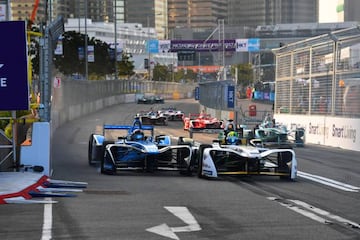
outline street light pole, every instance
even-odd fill
[[[148,80],[151,81],[151,61],[150,57],[151,59],[150,48],[150,23],[149,16],[147,16],[147,20],[148,36],[147,46],[148,54]]]
[[[115,45],[114,46],[115,55],[114,59],[115,64],[114,68],[115,66],[115,80],[118,80],[118,73],[117,56],[117,52],[118,48],[117,43],[117,1],[115,0],[114,5],[114,11],[115,9],[114,16],[114,33],[115,37],[114,42]]]
[[[85,26],[85,79],[88,80],[88,41],[87,37],[88,39],[87,32],[87,19],[88,15],[87,10],[88,12],[87,4],[88,6],[87,0],[85,0],[85,24],[84,22]]]

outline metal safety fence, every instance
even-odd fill
[[[276,55],[276,97],[274,107],[275,112],[282,113],[312,115],[322,115],[341,116],[355,118],[360,117],[360,26],[332,32],[312,38],[289,44],[273,51]]]

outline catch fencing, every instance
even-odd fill
[[[336,31],[287,45],[273,51],[276,55],[276,86],[275,113],[281,113],[312,115],[323,115],[356,118],[360,118],[360,29],[358,25],[357,27]]]

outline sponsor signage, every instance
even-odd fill
[[[227,95],[227,107],[230,108],[234,108],[235,106],[235,87],[230,85],[228,86]]]
[[[94,46],[95,45],[89,45],[88,48],[88,62],[95,62]]]
[[[260,51],[260,38],[254,38],[252,39],[230,39],[222,41],[212,39],[207,41],[203,40],[160,40],[152,39],[147,41],[147,46],[146,46],[148,53],[159,53],[176,52],[182,55],[193,55],[197,52],[215,52],[219,51],[234,52],[249,52]]]
[[[260,39],[258,38],[251,38],[249,39],[236,39],[236,52],[253,52],[260,51]]]
[[[197,87],[195,89],[195,100],[200,100],[200,89],[201,88]]]
[[[4,21],[0,23],[0,32],[7,33],[0,38],[0,111],[29,110],[29,96],[27,51],[26,32],[26,25],[25,21]]]
[[[162,53],[167,53],[171,51],[171,40],[159,40],[159,52]]]
[[[5,21],[6,19],[7,10],[6,8],[6,4],[0,4],[0,21]]]
[[[159,53],[159,40],[153,39],[149,40],[148,39],[147,45],[147,49],[149,53]]]
[[[204,40],[172,40],[171,43],[171,51],[173,52],[177,52],[190,51],[190,50],[198,52],[213,51],[222,51],[223,49],[222,41],[216,40],[209,40],[205,42]],[[224,50],[227,51],[235,51],[235,48],[236,44],[235,40],[224,40]]]
[[[258,38],[250,38],[248,41],[248,51],[251,52],[255,52],[260,50],[260,39]]]

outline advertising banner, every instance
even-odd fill
[[[151,39],[147,41],[147,49],[149,53],[159,53],[159,41],[155,39]]]
[[[253,52],[260,51],[260,39],[258,38],[251,38],[249,39],[236,39],[236,52]]]
[[[236,44],[235,40],[224,40],[224,45],[223,47],[222,41],[216,40],[207,40],[209,41],[201,40],[172,40],[171,43],[171,51],[174,52],[180,52],[187,51],[191,50],[197,52],[206,52],[204,51],[211,52],[222,51],[223,49],[226,51],[235,51],[235,48]]]
[[[235,106],[235,87],[230,85],[228,86],[227,87],[227,107],[230,108],[234,108]]]
[[[95,62],[94,47],[94,45],[89,45],[88,48],[88,62]]]
[[[26,26],[25,21],[2,21],[0,24],[0,32],[6,33],[6,37],[1,37],[0,40],[0,111],[29,110],[29,96],[28,73]]]
[[[0,21],[5,21],[6,19],[6,4],[0,4]]]
[[[162,53],[167,53],[171,51],[171,40],[159,40],[159,52]]]
[[[200,100],[200,88],[199,87],[195,87],[195,100]]]

